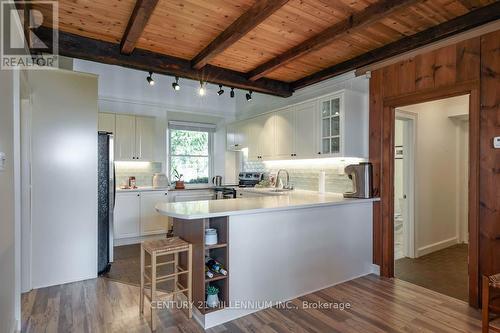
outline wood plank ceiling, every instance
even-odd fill
[[[60,45],[60,53],[70,55],[88,53],[84,58],[147,70],[147,64],[139,64],[148,54],[161,60],[163,66],[159,69],[151,64],[150,71],[201,79],[227,85],[235,78],[233,86],[288,97],[293,90],[365,65],[391,53],[407,51],[415,47],[409,42],[416,39],[420,44],[433,41],[500,18],[500,2],[492,0],[198,0],[60,0],[58,29],[68,43]],[[78,42],[89,46],[94,39],[100,42],[95,44],[117,54],[111,54],[108,61],[102,52],[85,51],[77,52]],[[33,8],[43,13],[46,9],[43,4],[34,4]],[[51,29],[51,21],[45,21],[44,26]],[[371,59],[367,56],[372,53],[378,56]],[[172,66],[164,65],[171,60]]]

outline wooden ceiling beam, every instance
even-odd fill
[[[254,82],[248,80],[244,73],[208,65],[201,70],[192,69],[190,61],[141,49],[135,49],[131,55],[125,55],[120,52],[120,45],[77,35],[61,31],[58,31],[59,44],[58,42],[59,55],[126,67],[147,72],[151,71],[155,73],[181,77],[240,89],[249,90],[282,97],[289,97],[293,93],[289,83],[270,79],[265,79]],[[35,31],[37,36],[48,45],[52,45],[53,30],[49,28],[41,27]]]
[[[270,16],[290,0],[258,0],[255,4],[235,21],[225,30],[221,33],[207,46],[192,59],[192,67],[196,69],[200,69],[207,65],[209,61],[228,48]]]
[[[324,30],[318,34],[303,42],[283,53],[251,70],[248,74],[249,79],[254,81],[259,79],[278,68],[306,54],[319,49],[346,35],[369,25],[381,19],[390,15],[400,9],[417,3],[424,0],[384,0],[371,5],[362,11],[353,14],[346,19]]]
[[[121,42],[121,52],[124,54],[131,54],[144,29],[158,2],[158,0],[137,0],[133,11],[129,20]]]
[[[459,0],[460,3],[466,8],[470,11],[480,8],[482,5],[481,1],[479,0]]]
[[[412,50],[454,35],[500,19],[500,2],[499,1],[468,13],[413,35],[404,38],[341,63],[337,64],[313,74],[291,83],[294,90],[302,88],[356,69]]]

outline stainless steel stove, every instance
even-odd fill
[[[239,182],[238,186],[241,187],[255,187],[260,181],[264,180],[265,173],[261,172],[240,172],[239,175]]]

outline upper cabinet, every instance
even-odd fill
[[[107,113],[98,113],[98,130],[101,131],[105,132],[114,133],[115,131],[115,114]]]
[[[234,149],[235,139],[239,127],[241,133],[245,133],[246,140],[240,144],[239,148],[244,147],[248,148],[248,160],[302,159],[324,157],[351,157],[368,158],[368,95],[348,90],[342,91],[277,110],[257,117],[229,125],[228,130],[228,149]]]
[[[148,117],[125,115],[116,115],[115,127],[115,160],[120,161],[153,161],[153,156],[154,134],[155,133],[154,122],[154,118]]]
[[[240,150],[247,146],[246,137],[247,139],[246,126],[246,122],[238,122],[236,123],[230,124],[226,126],[227,134],[227,150]]]

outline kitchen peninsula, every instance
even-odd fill
[[[330,193],[320,194],[316,192],[297,190],[281,193],[268,190],[270,194],[259,197],[172,203],[157,203],[156,208],[160,214],[174,218],[174,234],[185,239],[193,244],[193,302],[200,312],[194,311],[195,317],[204,328],[209,328],[267,307],[345,281],[373,272],[372,257],[372,202],[379,199],[344,199],[341,194]],[[219,262],[229,271],[227,276],[217,275],[210,279],[205,277],[204,264],[205,253]],[[205,290],[208,285],[215,285],[220,291],[221,308],[204,308]],[[204,234],[205,228],[215,228],[218,232],[218,245],[205,245]]]

